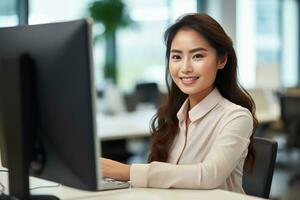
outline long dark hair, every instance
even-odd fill
[[[247,109],[252,113],[254,126],[252,134],[250,138],[250,143],[248,147],[248,154],[246,158],[246,163],[250,170],[252,169],[255,159],[255,152],[253,144],[253,136],[258,123],[255,114],[255,105],[253,100],[247,92],[237,81],[237,60],[232,41],[219,24],[219,23],[209,16],[205,14],[189,14],[182,17],[166,30],[164,37],[166,45],[166,58],[167,64],[165,77],[167,86],[168,93],[166,101],[160,108],[152,120],[151,125],[150,153],[148,161],[156,161],[167,162],[169,155],[171,146],[179,131],[177,113],[188,95],[182,92],[173,81],[170,75],[168,68],[171,44],[177,32],[182,29],[191,29],[203,36],[216,51],[218,58],[220,58],[227,55],[227,62],[225,66],[222,70],[218,70],[214,84],[224,98]]]

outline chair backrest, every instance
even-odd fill
[[[140,83],[136,84],[135,91],[136,96],[137,95],[139,103],[140,102],[147,103],[151,103],[157,106],[159,105],[161,100],[161,96],[157,83],[153,82],[148,82],[150,83]]]
[[[281,116],[284,121],[287,121],[295,119],[300,119],[300,94],[298,95],[280,95],[281,112]]]
[[[287,144],[288,148],[296,147],[300,148],[300,94],[298,93],[295,93],[291,94],[281,94],[279,95],[280,99],[281,111],[281,117],[284,123],[284,128],[288,135],[287,140]]]
[[[254,145],[256,153],[256,158],[253,170],[253,173],[249,172],[247,166],[244,166],[243,183],[243,187],[246,193],[247,194],[264,198],[269,198],[270,191],[273,175],[276,158],[277,152],[277,142],[273,140],[265,138],[255,137],[254,140]]]

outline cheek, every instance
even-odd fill
[[[198,72],[203,76],[208,76],[213,75],[215,74],[217,70],[217,66],[213,63],[202,63],[202,65],[200,66],[198,66]]]
[[[215,74],[216,70],[216,68],[215,70],[213,66],[209,66],[211,67],[203,67],[201,71],[202,73],[202,75],[206,75],[207,76]]]
[[[176,67],[177,66],[172,63],[169,63],[169,71],[173,79],[174,75],[175,77],[178,72],[178,68]]]

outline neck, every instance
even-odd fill
[[[189,110],[190,110],[208,95],[214,88],[214,86],[211,86],[207,88],[201,92],[196,94],[193,94],[189,95]]]

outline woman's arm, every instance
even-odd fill
[[[210,151],[203,162],[195,164],[180,165],[158,162],[153,162],[149,164],[132,164],[131,169],[130,178],[132,186],[137,187],[173,188],[204,189],[209,189],[216,188],[223,184],[240,162],[246,157],[246,153],[249,142],[249,138],[252,132],[253,125],[252,116],[243,114],[239,115],[233,114],[223,128],[221,133],[219,134]]]
[[[225,181],[241,160],[244,152],[247,148],[249,143],[249,138],[252,132],[253,125],[252,118],[246,115],[234,115],[223,128],[219,136],[218,136],[206,158],[203,162],[197,164],[183,165],[178,165],[160,162],[153,162],[149,164],[132,164],[131,166],[107,159],[101,159],[102,168],[104,177],[110,177],[119,180],[128,181],[130,178],[131,184],[135,187],[175,188],[202,189],[209,189],[216,188],[225,182]]]
[[[102,158],[100,159],[102,172],[103,177],[107,177],[112,178],[118,180],[124,181],[128,181],[130,176],[130,165],[125,164],[115,161],[108,159]]]

